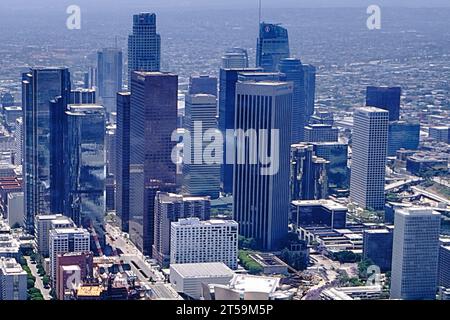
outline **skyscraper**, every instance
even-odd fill
[[[121,49],[115,48],[105,48],[97,53],[98,89],[100,103],[104,106],[107,113],[116,112],[116,93],[122,91],[122,86],[123,58]]]
[[[128,92],[117,93],[117,119],[116,142],[116,168],[115,172],[117,188],[116,193],[116,209],[117,215],[121,221],[121,227],[123,232],[129,232],[129,220],[130,182],[130,112],[131,94]]]
[[[153,216],[153,207],[144,207],[145,199],[145,186],[154,180],[158,180],[162,184],[176,184],[176,165],[172,160],[171,156],[176,143],[171,140],[173,132],[177,130],[177,110],[178,76],[170,73],[152,72],[134,72],[132,77],[131,88],[130,133],[130,237],[145,254],[150,253],[151,248],[144,246],[143,239],[145,224],[150,221],[145,217]]]
[[[316,81],[316,67],[312,65],[308,64],[303,64],[302,67],[303,67],[305,86],[304,85],[305,91],[305,124],[309,124],[309,120],[315,111],[315,103]]]
[[[51,213],[51,201],[50,192],[51,188],[50,167],[50,101],[59,96],[65,102],[60,104],[63,106],[67,103],[70,96],[70,75],[67,68],[35,68],[24,74],[22,78],[22,107],[24,114],[24,163],[26,220],[26,229],[30,234],[34,234],[34,215],[39,214]]]
[[[383,109],[389,111],[389,121],[398,121],[400,116],[400,109],[401,91],[401,87],[378,87],[368,86],[366,94],[366,106],[375,107]]]
[[[316,200],[325,199],[328,195],[328,173],[329,161],[326,160],[315,155],[313,146],[308,144],[293,144],[291,147],[291,158],[290,187],[290,194],[291,200]]]
[[[260,247],[267,250],[275,249],[287,234],[289,203],[289,162],[291,129],[290,131],[293,86],[291,82],[237,82],[236,87],[236,130],[240,131],[237,135],[233,184],[233,193],[234,197],[233,208],[234,219],[239,223],[239,234],[248,238],[254,238]],[[256,155],[271,155],[272,161],[268,161]]]
[[[373,107],[363,107],[355,110],[354,115],[353,142],[351,171],[350,194],[351,200],[360,206],[368,209],[379,210],[383,210],[385,203],[385,170],[387,149],[389,116],[386,110]]]
[[[340,190],[349,190],[349,179],[348,156],[348,145],[336,142],[318,142],[316,143],[312,143],[314,150],[315,155],[328,161],[329,163],[327,171],[327,176],[328,186],[329,192],[336,192]]]
[[[391,281],[391,299],[420,300],[435,300],[438,280],[439,242],[440,225],[441,219],[440,214],[432,209],[416,207],[396,210],[393,247]]]
[[[128,39],[128,76],[129,80],[128,87],[131,88],[131,80],[133,71],[160,71],[161,40],[160,35],[156,31],[156,14],[152,13],[141,13],[133,16],[133,30]]]
[[[217,92],[218,88],[217,87],[218,81],[216,77],[214,77],[206,75],[201,75],[199,76],[191,76],[189,80],[189,93],[190,95],[201,94],[207,94],[212,95],[217,98]]]
[[[106,118],[104,106],[94,105],[69,105],[65,114],[67,118],[67,128],[66,139],[64,149],[64,154],[66,158],[64,162],[65,200],[65,214],[72,218],[76,225],[90,230],[94,229],[102,246],[105,242],[104,220],[106,211],[105,200],[106,161],[105,148],[105,128]]]
[[[257,41],[256,66],[264,69],[264,71],[278,71],[278,65],[281,59],[288,58],[290,54],[288,32],[286,29],[277,24],[270,24],[262,22],[259,28],[259,37]]]
[[[225,138],[226,130],[235,130],[235,109],[236,103],[235,99],[236,85],[240,72],[261,72],[262,68],[246,68],[242,69],[220,69],[219,88],[219,129]],[[233,188],[233,165],[226,162],[227,155],[225,146],[223,149],[223,163],[221,167],[221,179],[223,192],[227,194],[231,193]]]
[[[215,96],[206,94],[197,94],[195,95],[186,95],[186,101],[184,125],[186,132],[190,134],[191,138],[190,145],[185,144],[183,171],[183,193],[196,196],[209,196],[213,199],[218,199],[220,191],[220,164],[222,160],[222,154],[214,154],[215,159],[220,158],[215,164],[213,159],[205,159],[203,156],[208,146],[211,142],[207,139],[207,135],[218,131],[217,122],[217,108]]]
[[[291,143],[298,143],[304,141],[304,129],[306,122],[306,102],[305,79],[302,63],[301,63],[300,59],[290,58],[280,60],[279,65],[279,70],[286,75],[286,81],[292,81],[294,90],[293,97],[293,104],[291,122],[291,128],[292,132]]]
[[[222,57],[222,68],[248,68],[249,66],[248,55],[247,50],[240,48],[231,48],[226,51]]]
[[[152,252],[153,258],[158,260],[159,263],[163,266],[168,266],[170,259],[170,242],[171,222],[174,222],[181,218],[195,217],[204,220],[208,220],[210,217],[210,197],[200,197],[184,196],[177,194],[162,192],[157,192],[154,203],[154,238]]]

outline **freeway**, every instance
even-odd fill
[[[418,193],[435,201],[444,203],[450,206],[450,199],[447,199],[440,196],[436,194],[418,187],[412,187],[413,190]]]

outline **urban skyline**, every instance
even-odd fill
[[[230,17],[208,8],[174,11],[132,9],[125,5],[127,24],[116,18],[114,31],[102,39],[105,28],[92,19],[91,5],[68,5],[64,32],[41,30],[39,36],[49,37],[70,32],[81,41],[78,50],[71,51],[64,39],[56,36],[55,45],[36,44],[34,39],[15,47],[0,35],[0,52],[6,57],[0,63],[0,300],[179,300],[189,304],[189,300],[289,300],[294,304],[300,300],[450,300],[448,249],[450,241],[450,119],[448,35],[441,29],[448,21],[425,22],[419,19],[411,27],[405,22],[421,9],[396,10],[374,5],[364,8],[336,9],[336,20],[308,35],[332,9],[283,9],[288,0],[273,10],[263,4],[258,16],[255,2],[252,17]],[[192,34],[171,29],[167,18],[177,16],[198,21]],[[316,16],[305,21],[297,19],[307,12]],[[355,43],[368,45],[350,54]],[[226,29],[209,37],[224,24]],[[349,30],[347,41],[339,38]],[[23,26],[16,32],[23,37]],[[117,10],[116,3],[107,10]]]

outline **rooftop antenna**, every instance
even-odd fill
[[[260,25],[261,24],[262,16],[262,0],[259,0],[259,15],[258,30]]]

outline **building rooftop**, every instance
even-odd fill
[[[170,267],[171,271],[173,270],[185,278],[196,278],[219,277],[225,277],[229,276],[231,278],[234,274],[234,272],[222,262],[215,263],[203,263],[181,264],[171,264]]]
[[[292,205],[300,207],[317,206],[321,206],[326,208],[330,210],[347,210],[347,207],[344,206],[332,200],[324,199],[320,199],[322,200],[296,200],[292,201]]]
[[[230,288],[242,292],[254,292],[271,294],[275,292],[278,287],[280,282],[280,278],[271,277],[257,276],[241,274],[236,274],[233,278],[230,283]]]
[[[0,260],[0,274],[7,275],[25,275],[27,274],[23,269],[20,264],[16,262],[17,261],[13,258],[7,258],[1,257]]]
[[[103,290],[104,289],[100,286],[83,286],[78,289],[77,294],[78,297],[98,297],[102,294]]]

